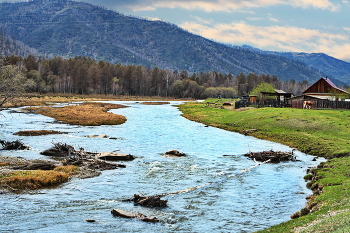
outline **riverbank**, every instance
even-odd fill
[[[32,192],[35,190],[52,187],[56,187],[68,181],[73,178],[77,178],[82,179],[95,177],[100,175],[102,171],[116,169],[120,167],[125,168],[125,164],[110,163],[95,156],[99,153],[86,152],[82,147],[77,151],[71,146],[66,144],[56,143],[52,148],[41,153],[49,156],[52,158],[44,159],[25,159],[20,157],[4,156],[0,156],[0,194],[11,192],[14,193],[19,193]]]
[[[278,142],[312,155],[326,157],[328,161],[320,164],[317,168],[310,169],[309,174],[304,177],[310,181],[306,185],[313,190],[314,194],[308,197],[307,206],[298,213],[294,214],[292,220],[270,228],[260,232],[349,232],[348,219],[350,212],[350,199],[348,195],[350,188],[350,173],[349,169],[350,163],[350,143],[348,137],[350,133],[350,112],[346,110],[311,110],[280,108],[246,108],[234,110],[231,106],[227,108],[215,100],[209,100],[217,105],[191,102],[178,106],[184,117],[188,119],[212,126],[267,140]]]

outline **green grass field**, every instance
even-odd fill
[[[328,161],[320,164],[317,168],[311,169],[310,174],[305,176],[310,181],[306,184],[315,193],[308,198],[308,205],[296,215],[299,217],[260,232],[350,232],[350,198],[350,110],[314,110],[283,108],[253,108],[233,109],[232,107],[224,108],[221,103],[229,100],[219,100],[217,104],[209,106],[205,103],[189,102],[178,107],[183,112],[183,116],[191,120],[227,130],[241,133],[263,139],[278,142],[312,155],[326,157]],[[213,102],[218,101],[212,99],[206,101]]]

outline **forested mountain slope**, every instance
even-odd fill
[[[38,51],[35,49],[31,48],[23,43],[24,42],[14,40],[11,36],[7,35],[1,27],[0,29],[0,56],[6,56],[15,55],[19,56],[26,57],[31,54],[34,55],[38,55]]]
[[[190,33],[174,25],[160,21],[152,21],[126,16],[104,8],[85,3],[65,0],[34,0],[29,2],[11,3],[0,3],[0,25],[8,35],[28,45],[48,57],[61,56],[65,58],[79,56],[88,56],[98,60],[103,60],[115,63],[141,65],[151,67],[157,66],[162,69],[179,70],[186,70],[190,72],[206,72],[215,71],[237,75],[241,73],[251,73],[275,75],[282,80],[288,80],[293,79],[297,81],[305,80],[312,82],[326,75],[300,61],[273,54],[266,54],[239,47],[232,47],[221,44]]]
[[[327,55],[323,53],[304,53],[289,52],[285,53],[278,53],[282,56],[293,59],[301,61],[310,66],[314,67],[330,76],[342,81],[348,84],[350,84],[350,63],[343,61]]]

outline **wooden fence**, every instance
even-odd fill
[[[320,100],[306,100],[314,103],[309,107],[312,109],[350,109],[350,102],[348,101],[338,101]],[[305,100],[292,100],[291,108],[296,108],[303,109],[304,101],[307,101]]]
[[[235,106],[235,108],[248,107],[248,106],[261,107],[277,107],[281,108],[288,107],[294,108],[303,109],[304,101],[309,101],[313,103],[310,106],[311,109],[349,109],[350,111],[350,101],[340,101],[318,100],[290,100],[286,102],[274,101],[266,101],[263,103],[254,103],[244,100],[240,100],[242,101],[236,101]]]
[[[260,107],[275,107],[280,108],[287,107],[291,107],[291,106],[288,102],[278,101],[274,100],[264,101],[264,103],[256,102],[250,102],[246,100],[235,101],[235,108],[247,107],[251,106],[259,108]]]

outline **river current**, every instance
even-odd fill
[[[126,108],[111,110],[114,114],[124,115],[128,121],[121,125],[88,127],[68,125],[57,122],[51,118],[36,114],[20,113],[7,110],[1,112],[0,139],[11,141],[19,139],[25,144],[30,144],[31,150],[25,151],[1,151],[0,155],[22,157],[28,159],[46,159],[40,152],[51,147],[54,142],[66,143],[76,148],[83,147],[86,151],[97,152],[114,152],[131,154],[139,158],[125,163],[126,167],[102,172],[101,176],[85,179],[75,178],[64,184],[52,189],[45,189],[29,194],[0,194],[0,232],[180,232],[253,232],[289,220],[291,215],[305,206],[305,197],[311,194],[303,178],[308,167],[316,166],[320,161],[312,161],[313,157],[295,150],[298,161],[274,164],[266,163],[242,173],[241,171],[255,165],[253,161],[241,155],[250,151],[256,152],[266,150],[292,151],[292,148],[276,143],[257,139],[190,121],[182,117],[180,111],[174,106],[180,102],[163,105],[146,105],[136,102],[109,101],[130,106]],[[135,206],[130,202],[123,202],[124,199],[132,198],[134,194],[152,195],[179,191],[198,186],[203,187],[184,193],[166,196],[162,199],[168,199],[168,208],[151,208]],[[158,223],[147,223],[134,219],[125,219],[113,216],[110,211],[115,208],[156,217],[162,222]],[[68,134],[30,137],[13,136],[14,133],[22,130],[59,130]],[[165,157],[161,154],[174,149],[189,155],[179,158]],[[113,138],[88,138],[87,135],[103,135]],[[86,219],[95,219],[94,223],[86,222]]]

